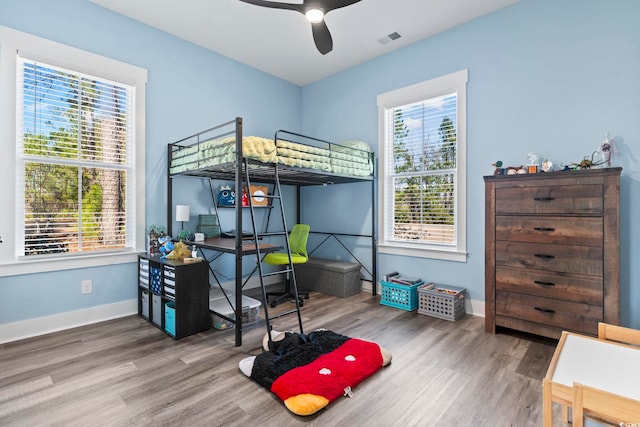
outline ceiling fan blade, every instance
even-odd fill
[[[344,7],[360,2],[362,0],[325,0],[321,1],[310,1],[309,3],[313,2],[318,4],[318,7],[324,10],[325,14],[332,10],[338,9]],[[305,5],[308,2],[304,1]]]
[[[312,23],[312,32],[315,44],[319,52],[324,55],[333,50],[333,44],[332,37],[326,24],[324,21],[322,21],[318,23]]]
[[[277,9],[283,9],[296,11],[304,14],[310,9],[317,8],[322,10],[326,14],[330,11],[344,7],[360,2],[362,0],[305,0],[300,4],[284,3],[275,1],[257,0],[239,0],[242,2],[253,5]],[[332,51],[333,47],[333,42],[332,37],[326,24],[323,19],[320,23],[311,23],[312,27],[312,33],[315,44],[319,52],[324,55]]]
[[[303,5],[301,4],[294,4],[277,2],[261,0],[239,0],[242,2],[254,5],[259,6],[277,9],[281,9],[292,10],[297,11],[304,14]]]

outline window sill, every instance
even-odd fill
[[[137,261],[137,256],[141,251],[132,251],[107,254],[77,256],[63,259],[59,258],[53,259],[45,259],[41,258],[35,259],[24,259],[0,266],[0,276],[9,276],[57,271],[81,268],[88,268],[109,265],[131,263]]]
[[[384,254],[415,257],[432,259],[459,262],[466,262],[467,258],[467,251],[462,252],[455,250],[449,250],[429,248],[419,248],[387,244],[379,244],[378,249],[379,253]]]

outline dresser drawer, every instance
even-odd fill
[[[603,281],[601,277],[576,274],[557,273],[539,270],[499,266],[496,269],[496,290],[508,291],[543,297],[563,299],[569,301],[594,305],[603,305]]]
[[[603,186],[598,184],[589,185],[569,185],[547,186],[511,187],[495,188],[495,210],[497,215],[504,214],[563,214],[586,215],[601,215],[603,211]]]
[[[496,315],[510,317],[526,321],[548,325],[568,330],[578,331],[593,334],[597,334],[598,323],[603,317],[603,306],[591,305],[565,301],[558,299],[540,297],[504,291],[496,291]]]
[[[603,217],[582,217],[578,219],[574,217],[522,216],[497,216],[495,226],[495,240],[502,240],[532,242],[592,246],[601,246],[603,237]]]
[[[559,245],[536,243],[502,241],[495,241],[496,248],[495,259],[496,266],[506,266],[538,269],[538,270],[599,276],[603,276],[603,247]]]

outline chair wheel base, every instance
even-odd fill
[[[272,295],[276,297],[268,304],[273,308],[274,308],[281,303],[291,300],[295,301],[294,295],[287,293],[282,294],[278,294]],[[300,292],[298,296],[298,306],[301,307],[304,305],[304,299],[309,299],[309,294],[305,292],[304,293]]]

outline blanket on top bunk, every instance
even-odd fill
[[[289,166],[320,170],[322,171],[331,172],[330,151],[326,149],[288,141],[277,140],[277,162]]]
[[[186,147],[179,147],[173,152],[171,162],[170,173],[174,174],[182,172],[204,168],[221,164],[230,163],[235,162],[236,150],[236,144],[235,137],[228,137],[228,138],[208,140]],[[275,142],[271,139],[253,136],[247,136],[242,138],[242,151],[244,157],[267,163],[275,162],[276,152]]]
[[[277,163],[288,166],[322,171],[351,176],[370,176],[373,171],[373,164],[371,150],[367,143],[360,141],[348,141],[341,144],[328,144],[329,148],[324,148],[283,140],[275,140],[253,136],[243,137],[242,151],[244,157],[266,163]],[[178,145],[174,146],[171,157],[170,173],[174,174],[201,169],[234,162],[236,158],[236,151],[235,136],[221,139],[212,139],[184,147]]]
[[[331,156],[332,172],[339,174],[361,176],[367,176],[373,174],[373,162],[370,145],[362,141],[346,141],[332,147]]]
[[[271,331],[274,349],[269,350],[267,334],[263,341],[264,353],[243,359],[239,365],[241,372],[279,397],[290,411],[298,415],[311,415],[324,408],[331,402],[342,396],[351,396],[353,387],[391,362],[392,354],[375,343],[348,337],[331,331],[320,329],[307,335],[288,332]]]

